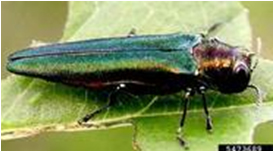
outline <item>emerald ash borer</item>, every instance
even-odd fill
[[[68,85],[84,87],[90,89],[95,90],[105,89],[112,90],[109,95],[109,99],[106,105],[84,116],[79,122],[81,124],[88,121],[95,115],[105,110],[115,103],[116,96],[120,91],[127,92],[138,95],[149,94],[154,94],[163,95],[184,91],[184,106],[182,116],[177,133],[177,137],[182,145],[186,144],[181,135],[181,131],[186,117],[189,98],[195,94],[201,94],[206,120],[206,128],[209,132],[212,128],[212,122],[208,111],[205,93],[207,89],[215,90],[225,94],[240,93],[249,87],[255,89],[259,96],[259,91],[257,87],[249,83],[253,71],[257,64],[252,63],[254,54],[244,48],[227,44],[215,38],[210,38],[206,35],[200,34],[195,35],[179,33],[171,34],[138,36],[132,31],[128,36],[111,38],[94,39],[74,42],[60,43],[33,47],[21,50],[9,56],[7,68],[10,72],[22,75],[44,79],[50,81],[63,83]]]

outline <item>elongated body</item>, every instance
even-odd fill
[[[203,96],[204,109],[206,114],[207,129],[211,131],[212,125],[211,121],[207,108],[204,93],[205,89],[211,89],[225,93],[240,93],[248,87],[251,73],[254,68],[251,67],[251,58],[253,54],[244,49],[226,44],[216,39],[209,39],[201,35],[192,35],[177,33],[175,34],[138,36],[97,39],[83,41],[54,44],[29,48],[12,54],[7,65],[7,69],[13,73],[40,78],[50,81],[63,83],[68,85],[84,87],[91,89],[108,89],[114,91],[110,95],[110,99],[107,105],[85,116],[79,123],[86,122],[96,114],[104,110],[110,106],[115,99],[115,94],[121,89],[128,92],[136,94],[166,94],[178,92],[184,89],[185,93],[185,101],[183,114],[178,131],[179,134],[184,123],[189,97],[197,93]],[[184,144],[184,140],[178,135],[181,144]]]
[[[48,45],[48,46],[35,47],[16,52],[9,57],[8,70],[15,73],[35,77],[42,78],[51,81],[59,82],[71,85],[85,87],[93,89],[101,89],[112,88],[122,83],[127,85],[127,89],[135,93],[159,94],[176,92],[187,88],[198,87],[202,85],[206,87],[212,87],[212,89],[224,89],[218,88],[217,83],[225,83],[223,76],[220,81],[220,75],[227,76],[230,72],[215,74],[221,69],[227,69],[231,70],[236,62],[235,57],[246,58],[243,62],[244,66],[250,67],[250,60],[248,57],[248,52],[242,54],[234,48],[222,43],[209,41],[203,43],[201,35],[186,35],[178,33],[178,34],[143,36],[99,39],[75,42]],[[212,78],[208,79],[203,76],[212,74]],[[241,87],[238,92],[242,91],[245,88]],[[249,81],[248,75],[245,81]],[[247,85],[248,82],[242,85]]]

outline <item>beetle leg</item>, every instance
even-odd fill
[[[204,91],[205,93],[205,87],[200,87],[200,91],[199,89],[201,95],[202,95],[203,104],[204,112],[206,116],[206,128],[208,131],[212,131],[212,121],[210,116],[209,113],[207,106],[207,104],[205,95]]]
[[[78,124],[80,124],[80,125],[87,122],[89,120],[99,113],[100,113],[108,109],[109,107],[110,109],[111,104],[112,106],[114,102],[115,103],[116,98],[117,94],[121,89],[125,87],[125,84],[119,84],[121,85],[117,86],[116,90],[110,93],[107,104],[97,109],[86,115],[80,120],[79,119]]]
[[[191,88],[188,88],[187,92],[185,93],[185,97],[184,97],[185,99],[183,113],[181,118],[179,127],[177,131],[177,138],[182,146],[185,146],[186,144],[186,143],[183,138],[181,132],[182,132],[182,128],[183,128],[187,112],[187,110],[189,102],[189,97],[191,96],[192,90]]]
[[[127,37],[133,37],[137,35],[136,32],[136,28],[132,28],[128,34]]]
[[[259,105],[261,104],[263,99],[263,95],[260,89],[256,86],[252,84],[251,84],[249,85],[248,86],[248,87],[254,89],[256,91],[257,101],[256,99],[256,104]]]

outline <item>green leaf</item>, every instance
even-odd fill
[[[175,139],[175,135],[181,115],[181,93],[165,96],[151,96],[153,95],[135,97],[125,94],[119,95],[119,102],[109,110],[93,119],[94,127],[88,128],[77,125],[76,121],[94,109],[105,104],[107,99],[107,92],[93,92],[80,88],[75,88],[42,80],[13,75],[2,81],[1,88],[1,125],[2,139],[7,139],[31,135],[44,131],[85,130],[115,126],[123,122],[129,122],[134,124],[136,128],[136,136],[135,141],[142,150],[183,150]],[[172,33],[180,31],[193,34],[204,33],[213,25],[217,23],[223,23],[216,34],[221,39],[231,44],[251,48],[251,33],[246,10],[237,2],[70,2],[67,22],[62,41],[68,41],[100,37],[125,36],[133,28],[137,28],[137,34]],[[212,91],[208,91],[207,97],[214,125],[214,134],[206,134],[200,96],[194,96],[191,102],[184,131],[184,136],[188,142],[191,150],[216,150],[218,143],[251,143],[251,135],[255,126],[262,122],[273,119],[272,99],[273,101],[272,72],[273,66],[271,61],[261,59],[259,65],[252,76],[252,83],[258,85],[263,91],[265,96],[263,104],[258,108],[254,103],[256,99],[254,90],[247,90],[240,94],[226,95]]]

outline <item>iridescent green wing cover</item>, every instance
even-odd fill
[[[106,71],[116,71],[128,69],[143,70],[147,70],[151,69],[176,73],[193,74],[197,68],[196,62],[193,58],[191,51],[192,47],[199,43],[201,39],[199,35],[186,35],[179,33],[174,34],[138,36],[114,38],[96,39],[83,41],[63,43],[31,48],[17,52],[10,56],[7,68],[12,72],[26,75],[42,77],[43,76],[51,76],[51,77],[63,75],[71,76],[78,75],[84,76],[91,73],[100,73]]]

